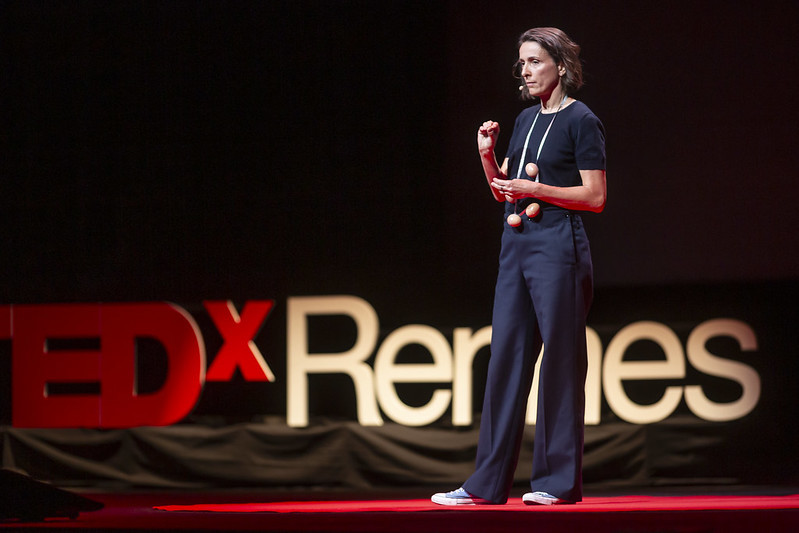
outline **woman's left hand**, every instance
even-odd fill
[[[535,185],[532,181],[524,179],[517,179],[505,180],[497,178],[493,178],[491,186],[504,195],[507,201],[513,202],[516,200],[527,197],[533,196],[531,185]]]

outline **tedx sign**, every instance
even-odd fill
[[[475,356],[490,343],[491,328],[454,328],[450,339],[430,325],[410,324],[394,329],[381,339],[378,314],[368,302],[355,296],[290,297],[286,304],[286,375],[276,378],[254,340],[276,303],[271,300],[248,300],[239,312],[230,301],[207,301],[202,303],[224,343],[208,366],[203,335],[193,317],[182,307],[166,302],[134,303],[20,305],[0,306],[0,339],[11,339],[12,362],[12,424],[16,427],[83,427],[116,428],[171,425],[182,421],[198,403],[205,383],[230,381],[237,369],[246,381],[285,381],[287,424],[299,428],[309,425],[309,375],[343,374],[350,377],[355,395],[357,421],[363,425],[381,425],[387,420],[412,427],[431,424],[450,414],[453,426],[471,425]],[[589,367],[586,385],[586,424],[599,424],[603,399],[617,417],[632,423],[647,424],[668,418],[683,402],[696,417],[713,422],[741,419],[757,407],[761,391],[760,374],[744,361],[759,349],[753,328],[739,320],[713,318],[695,325],[684,344],[667,325],[649,321],[634,322],[619,329],[605,347],[594,329],[586,328]],[[338,353],[312,353],[314,333],[310,317],[322,315],[348,317],[357,328],[354,345]],[[157,391],[140,392],[136,372],[137,340],[150,339],[160,344],[166,356],[165,380]],[[408,405],[398,390],[398,384],[423,384],[434,388],[426,405]],[[700,376],[731,382],[741,391],[736,399],[715,400]],[[628,395],[623,384],[632,381],[651,383],[660,398],[642,405]],[[711,352],[708,342],[721,336],[736,343],[741,357],[727,358]],[[419,345],[431,356],[428,363],[399,363],[398,354],[408,345]],[[657,347],[651,360],[624,359],[631,346],[642,339]],[[528,405],[527,423],[534,424],[537,386],[535,381]],[[92,389],[66,393],[58,388],[66,384],[91,384]],[[689,366],[700,379],[689,378]]]

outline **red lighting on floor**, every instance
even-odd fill
[[[587,498],[578,505],[566,506],[527,506],[517,499],[504,505],[491,506],[485,505],[449,507],[440,506],[424,499],[396,500],[314,501],[288,502],[199,504],[158,506],[154,509],[165,511],[216,512],[225,513],[343,513],[445,511],[454,509],[469,511],[505,511],[590,512],[656,511],[671,510],[740,510],[763,509],[799,509],[799,495],[777,496],[646,496],[628,496]]]

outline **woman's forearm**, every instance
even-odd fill
[[[494,197],[498,202],[505,202],[505,197],[497,189],[491,186],[493,182],[494,178],[507,179],[506,173],[499,166],[494,153],[493,150],[487,153],[480,152],[480,156],[482,165],[486,178],[487,182]]]

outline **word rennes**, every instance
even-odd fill
[[[248,301],[239,315],[232,303],[215,301],[202,304],[225,341],[207,371],[204,341],[195,320],[183,309],[170,303],[83,304],[0,306],[0,338],[12,339],[12,420],[15,427],[98,427],[111,428],[174,424],[188,415],[196,404],[206,381],[229,381],[237,368],[247,381],[272,381],[276,380],[253,340],[272,309],[274,301]],[[287,308],[287,423],[294,427],[308,426],[308,377],[313,374],[345,374],[353,381],[358,422],[364,425],[383,425],[383,416],[403,425],[420,426],[436,422],[451,407],[453,425],[472,424],[473,359],[490,341],[491,329],[455,328],[451,344],[437,329],[424,325],[407,325],[390,332],[378,347],[379,323],[375,310],[367,301],[350,296],[288,298]],[[587,328],[589,367],[586,385],[586,424],[599,424],[602,392],[612,411],[623,420],[644,425],[667,418],[683,400],[695,415],[708,421],[727,421],[743,417],[754,409],[760,397],[760,378],[756,371],[743,363],[715,356],[706,349],[707,342],[714,337],[732,337],[744,352],[758,349],[754,332],[744,322],[716,318],[698,325],[691,333],[684,348],[673,330],[656,322],[634,322],[616,333],[604,352],[598,334]],[[686,379],[686,360],[699,372],[738,383],[743,392],[737,400],[725,403],[711,401],[699,385],[664,385],[661,398],[653,404],[640,405],[628,397],[622,383],[632,380]],[[356,324],[357,338],[350,349],[337,353],[310,353],[310,316],[347,316]],[[168,359],[167,377],[158,392],[138,394],[136,372],[136,339],[152,338],[162,345]],[[403,402],[395,387],[400,383],[438,383],[427,404],[416,408]],[[655,341],[666,358],[650,361],[624,361],[624,355],[631,344],[640,340]],[[433,362],[422,364],[397,363],[397,355],[407,345],[420,345],[430,353]],[[66,383],[99,383],[99,394],[50,394],[51,386]],[[58,340],[99,338],[99,347],[51,348]],[[527,423],[535,423],[537,380],[528,401]]]
[[[455,328],[452,346],[438,330],[426,325],[408,325],[393,331],[377,346],[379,323],[374,309],[360,298],[344,297],[290,298],[288,302],[287,359],[288,386],[287,419],[289,426],[303,427],[308,425],[308,374],[346,373],[354,381],[358,421],[363,425],[382,425],[381,409],[392,421],[409,426],[426,425],[438,420],[451,404],[453,426],[471,425],[472,419],[472,376],[473,360],[478,351],[490,343],[491,327],[485,327],[476,332],[468,328]],[[601,340],[594,330],[587,328],[588,364],[585,423],[599,425],[602,390],[612,411],[622,419],[633,423],[646,424],[663,420],[673,413],[684,396],[687,406],[696,416],[709,421],[727,421],[741,418],[753,410],[760,398],[760,377],[754,369],[742,363],[712,355],[705,347],[709,339],[727,335],[737,341],[742,351],[757,350],[756,336],[747,324],[736,320],[716,319],[703,322],[690,333],[684,352],[678,336],[667,326],[653,322],[636,322],[625,327],[613,337],[603,357]],[[640,405],[631,400],[624,390],[623,381],[630,380],[686,379],[686,356],[694,368],[708,375],[733,381],[740,385],[743,394],[735,401],[726,403],[714,402],[707,397],[700,385],[666,386],[660,400],[650,405]],[[342,353],[310,353],[308,349],[308,317],[313,315],[347,315],[355,322],[358,333],[356,342],[350,350]],[[397,394],[395,383],[452,383],[451,390],[442,388],[434,391],[429,402],[420,408],[406,405]],[[629,346],[640,340],[653,341],[662,348],[666,360],[648,361],[624,361],[624,355]],[[431,364],[396,364],[396,356],[403,347],[416,343],[427,349],[433,358]],[[528,403],[527,422],[534,425],[537,402],[539,356],[534,380]],[[373,368],[366,362],[374,352],[377,348]]]

